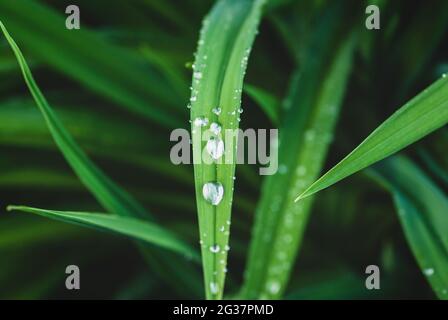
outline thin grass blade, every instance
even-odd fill
[[[221,128],[223,133],[229,129],[237,129],[239,125],[241,97],[244,76],[249,55],[257,30],[264,0],[247,1],[235,0],[218,1],[204,21],[194,64],[191,103],[191,112],[194,168],[195,174],[196,198],[197,203],[206,295],[208,299],[221,299],[223,292],[225,279],[232,203],[236,153],[236,136],[225,141],[225,151],[223,157],[226,161],[219,164],[214,161],[210,164],[202,163],[202,151],[205,145],[201,135],[202,129],[202,124],[207,124],[204,129],[213,122],[217,123]],[[222,195],[222,200],[216,205],[211,204],[203,197],[203,189],[206,183],[212,183],[211,188],[216,188]]]

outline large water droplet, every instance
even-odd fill
[[[204,199],[213,205],[218,205],[221,201],[223,197],[224,193],[224,189],[221,183],[217,182],[209,182],[204,184],[203,189],[203,195]]]
[[[207,141],[206,148],[206,149],[208,153],[212,158],[216,160],[220,158],[221,158],[224,153],[224,142],[219,138],[211,138],[211,139]]]
[[[196,118],[195,118],[194,122],[193,122],[195,126],[200,127],[198,126],[203,127],[207,125],[209,121],[208,120],[206,117],[198,117]]]
[[[211,123],[210,127],[210,131],[216,135],[219,135],[221,131],[221,127],[218,123],[214,122],[212,123]]]

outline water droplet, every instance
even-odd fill
[[[200,72],[194,72],[193,75],[194,78],[198,80],[202,78],[202,73]]]
[[[219,138],[212,138],[208,140],[206,145],[206,149],[208,153],[213,159],[217,160],[223,156],[224,152],[224,142]]]
[[[221,183],[217,182],[209,182],[204,184],[203,189],[203,195],[204,199],[213,205],[218,205],[221,201],[223,197],[224,193],[224,189]]]
[[[225,227],[223,226],[221,226],[220,229],[221,232],[224,232],[225,231]]]
[[[224,249],[226,250],[224,251],[229,251],[230,250],[230,246],[228,245],[226,245]]]
[[[215,107],[217,108],[213,108],[212,111],[213,113],[219,116],[221,114],[221,110],[222,111],[220,107]]]
[[[302,165],[298,167],[296,172],[297,172],[298,175],[305,175],[307,170],[305,166]]]
[[[443,75],[442,73],[442,78],[446,78],[447,76],[447,74],[445,72]]]
[[[433,268],[426,268],[428,269],[424,269],[424,271],[423,271],[426,276],[432,276],[434,273],[435,272]]]
[[[210,285],[210,292],[215,295],[216,294],[217,294],[219,290],[218,291],[218,287],[217,283],[213,282],[211,282]]]
[[[221,131],[221,127],[218,123],[214,122],[212,123],[211,123],[210,127],[210,131],[216,135],[219,135]]]
[[[199,117],[195,118],[194,122],[193,122],[195,126],[200,127],[198,126],[202,127],[206,126],[208,123],[208,119],[204,117]]]
[[[212,245],[214,246],[210,246],[210,251],[213,253],[218,253],[220,249],[219,245]]]
[[[241,113],[239,114],[243,113],[243,109],[241,108],[239,108],[238,111],[238,113]]]
[[[197,99],[197,97],[196,96],[192,96],[190,99],[191,102],[195,102]]]

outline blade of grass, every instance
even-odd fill
[[[56,115],[51,108],[37,85],[25,60],[22,53],[17,45],[0,20],[0,26],[17,59],[27,85],[40,110],[55,141],[66,160],[86,187],[95,197],[98,201],[108,212],[123,216],[130,216],[142,218],[149,218],[148,213],[132,196],[122,189],[109,178],[86,156],[63,126]],[[154,248],[143,248],[142,252],[147,261],[152,265],[157,264],[162,267],[156,267],[164,278],[177,290],[181,291],[188,287],[190,294],[194,295],[197,291],[196,279],[197,275],[194,270],[187,274],[178,273],[178,265],[173,264],[173,257],[169,254]],[[180,265],[185,266],[185,269],[192,269],[184,260],[180,261],[174,260]],[[179,287],[180,282],[185,286]]]
[[[198,163],[202,160],[202,151],[205,144],[200,135],[193,133],[200,132],[193,122],[198,117],[205,117],[212,122],[220,123],[223,132],[228,129],[237,129],[239,124],[239,118],[243,80],[250,51],[256,34],[264,0],[247,1],[235,0],[219,0],[204,21],[197,51],[193,77],[191,114],[193,138],[193,160]],[[214,164],[199,164],[194,164],[196,193],[202,253],[206,298],[211,299],[221,299],[223,292],[225,279],[234,181],[236,152],[236,138],[226,142],[227,147],[233,142],[233,148],[226,147],[224,158],[231,159],[230,163]],[[205,200],[202,194],[204,184],[218,181],[225,189],[222,200],[216,207]],[[221,108],[219,115],[213,113],[212,108]]]
[[[312,199],[302,203],[298,206],[293,203],[294,196],[319,174],[324,162],[336,122],[351,67],[354,44],[354,36],[346,34],[345,27],[337,27],[343,14],[341,6],[332,8],[322,16],[320,27],[316,29],[314,42],[310,44],[308,55],[302,67],[297,83],[292,86],[289,101],[280,130],[279,171],[275,175],[267,177],[264,182],[260,201],[256,213],[256,217],[241,297],[252,299],[257,298],[268,299],[281,297],[286,287],[293,264],[304,233],[306,223],[312,204]],[[345,39],[336,44],[335,39]]]
[[[394,156],[368,169],[374,178],[378,179],[392,195],[404,233],[423,274],[439,298],[448,300],[448,198],[412,161],[402,156]]]
[[[170,250],[192,259],[200,261],[198,253],[189,245],[175,236],[174,234],[155,224],[139,219],[110,214],[79,212],[49,210],[22,206],[16,206],[12,205],[7,207],[7,211],[21,211],[40,215],[49,218],[65,222],[76,224],[127,236],[141,241],[151,243]]]
[[[366,139],[347,156],[315,182],[296,198],[295,201],[305,198],[319,191],[324,189],[370,165],[383,159],[404,148],[432,132],[448,123],[448,77],[444,76],[438,80],[418,95],[403,106],[371,133]]]
[[[278,125],[279,121],[280,107],[280,102],[278,98],[266,91],[253,85],[245,84],[244,86],[244,90],[261,108],[274,125]]]

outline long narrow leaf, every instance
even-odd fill
[[[448,76],[444,76],[407,103],[397,111],[368,136],[365,140],[340,162],[309,187],[294,200],[296,201],[302,199],[330,186],[339,181],[383,159],[404,148],[432,132],[448,123]]]
[[[437,295],[441,299],[448,299],[448,198],[420,169],[407,158],[400,156],[396,156],[379,163],[369,170],[392,194],[406,238],[423,273]]]

